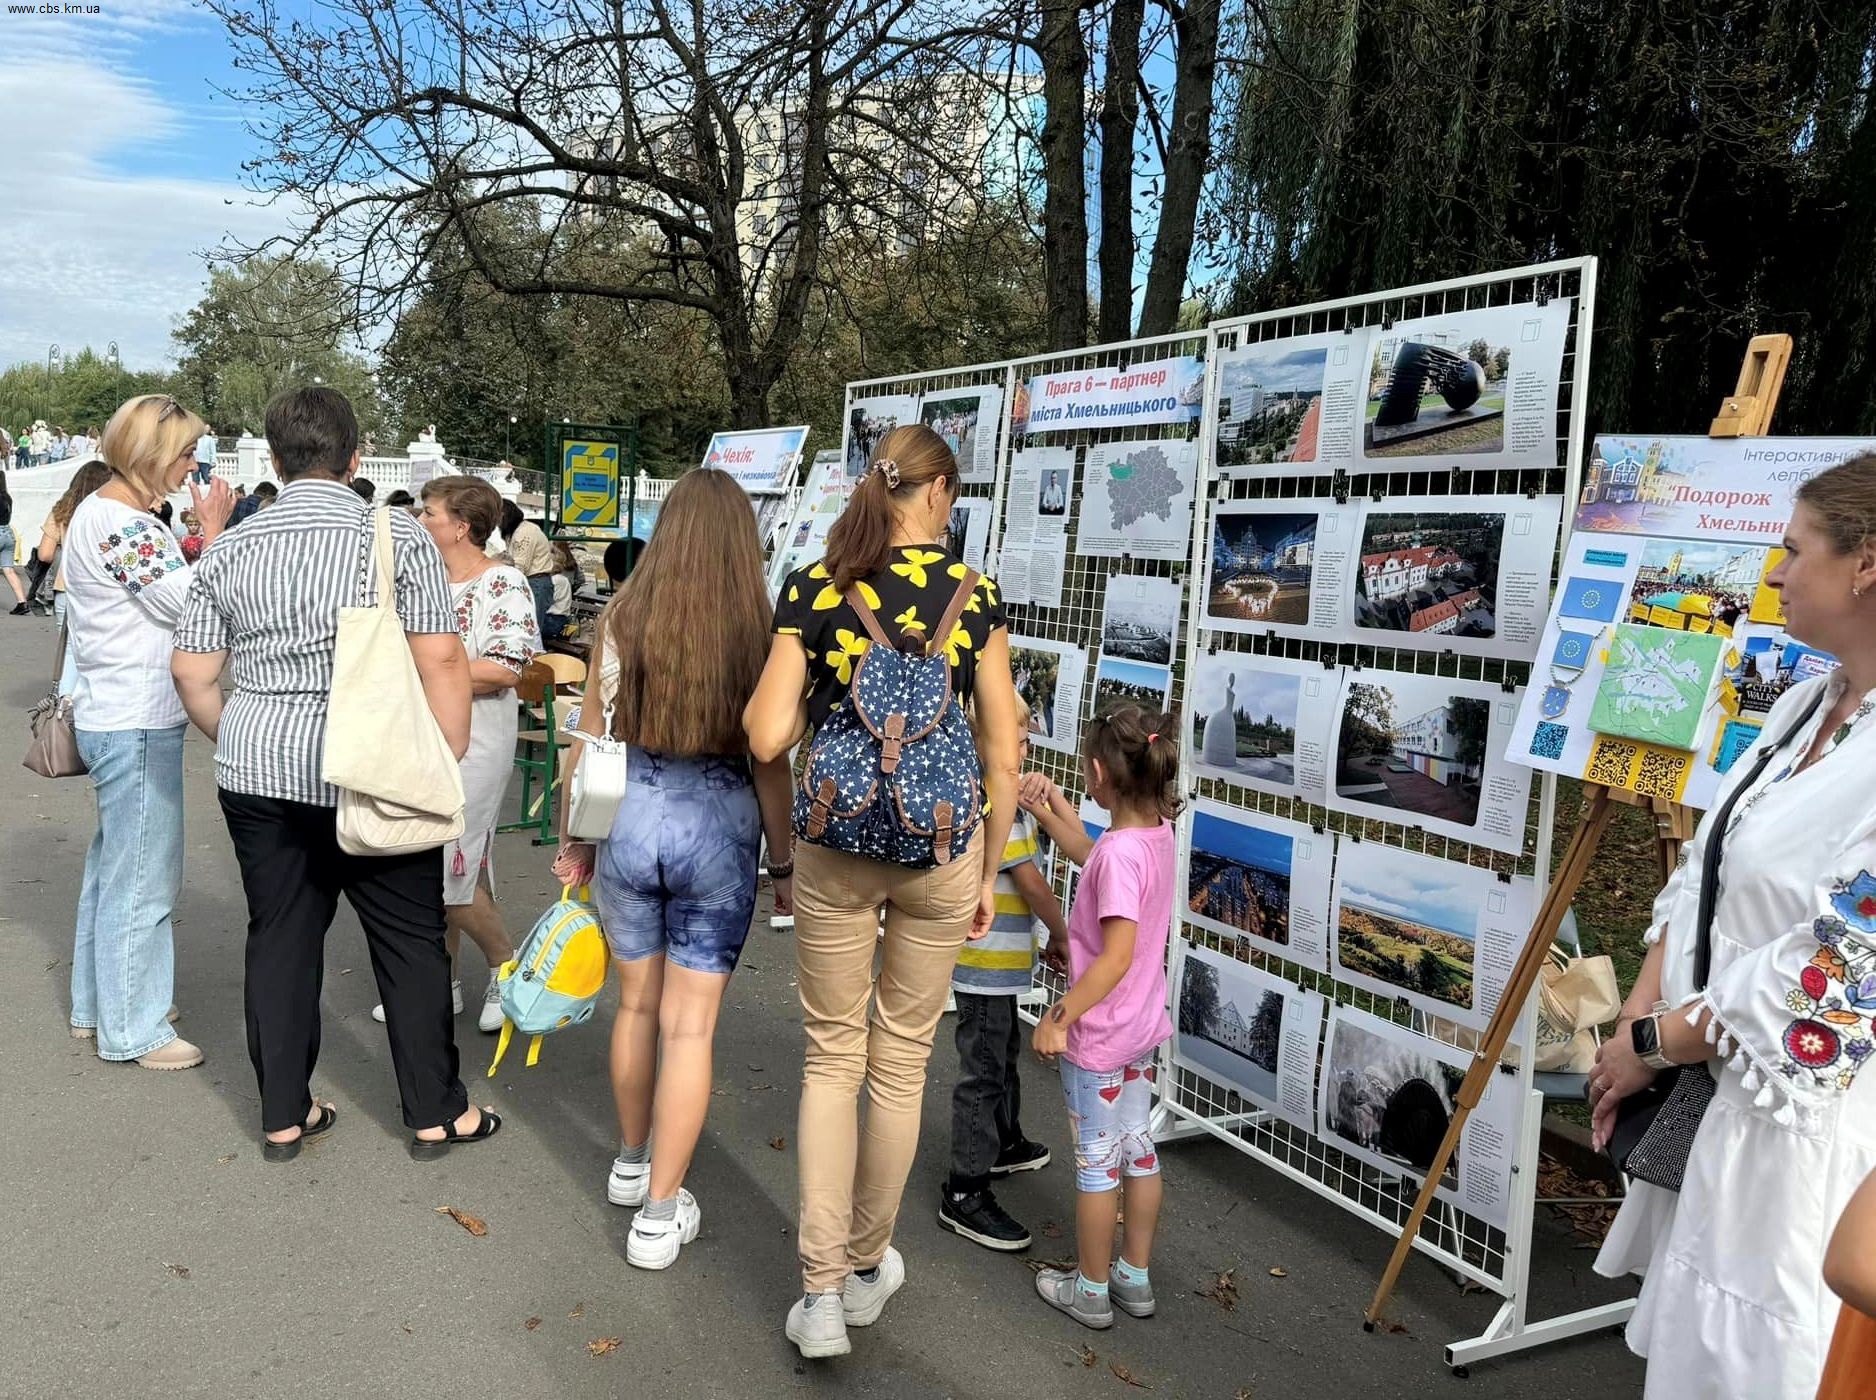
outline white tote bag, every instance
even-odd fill
[[[463,833],[465,800],[459,763],[430,710],[396,607],[396,585],[388,507],[373,511],[373,547],[360,574],[356,605],[339,611],[332,686],[322,760],[322,779],[340,789],[337,824],[340,848],[355,855],[393,855],[439,847]],[[376,605],[365,605],[371,560],[376,560]]]

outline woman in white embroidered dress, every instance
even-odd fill
[[[458,626],[469,659],[473,694],[469,748],[460,762],[466,800],[463,835],[443,847],[447,940],[452,959],[458,955],[464,933],[478,946],[490,968],[477,1018],[479,1029],[487,1034],[501,1029],[502,1017],[497,971],[513,954],[513,945],[492,892],[492,840],[513,768],[518,726],[514,689],[524,668],[542,648],[528,580],[515,568],[488,556],[485,548],[501,517],[502,499],[492,486],[477,477],[451,475],[435,478],[423,487],[421,520],[437,544],[449,576]],[[455,1011],[464,1009],[460,980],[452,984]],[[384,1021],[382,1005],[372,1011],[375,1020]]]
[[[1694,966],[1701,871],[1715,837],[1708,816],[1654,906],[1649,950],[1618,1033],[1605,1041],[1590,1083],[1597,1141],[1606,1142],[1618,1102],[1655,1077],[1637,1055],[1627,1022],[1657,1014],[1661,1055],[1674,1064],[1704,1066],[1719,1084],[1694,1140],[1680,1193],[1635,1181],[1595,1267],[1607,1276],[1645,1272],[1628,1341],[1648,1361],[1647,1396],[1810,1400],[1816,1391],[1839,1306],[1821,1274],[1829,1237],[1850,1195],[1876,1164],[1876,1074],[1865,1074],[1876,1011],[1876,800],[1865,786],[1876,762],[1876,453],[1813,476],[1799,491],[1784,543],[1788,553],[1771,573],[1793,638],[1836,655],[1841,669],[1788,690],[1773,707],[1757,745],[1776,750],[1729,820],[1711,926],[1711,969],[1704,992],[1696,989]],[[1714,810],[1755,765],[1737,763]]]

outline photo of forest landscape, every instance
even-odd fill
[[[1505,523],[1503,513],[1424,512],[1420,513],[1371,513],[1364,522],[1355,601],[1355,622],[1358,627],[1403,632],[1418,636],[1495,637],[1501,542]]]
[[[1476,908],[1476,890],[1452,878],[1440,860],[1425,856],[1408,861],[1390,860],[1380,867],[1385,876],[1372,876],[1360,867],[1358,847],[1352,855],[1345,852],[1338,876],[1341,885],[1337,941],[1337,962],[1349,973],[1363,975],[1438,1001],[1469,1009],[1473,1003]]]
[[[1260,827],[1228,821],[1204,810],[1193,817],[1191,854],[1188,866],[1188,907],[1194,916],[1287,948],[1290,940],[1290,891],[1294,853],[1292,838]]]
[[[1190,948],[1183,960],[1177,996],[1177,1054],[1200,1065],[1266,1103],[1277,1100],[1277,1067],[1284,1001],[1282,991],[1259,985],[1248,968],[1239,977],[1226,970],[1226,980],[1221,978],[1220,967]]]
[[[1060,655],[1053,651],[1024,647],[1017,639],[1011,645],[1010,664],[1017,691],[1030,710],[1028,733],[1047,738],[1054,738],[1056,694],[1059,681]]]
[[[1104,656],[1098,664],[1092,717],[1098,718],[1120,705],[1130,703],[1141,705],[1153,716],[1166,712],[1170,683],[1169,670]]]

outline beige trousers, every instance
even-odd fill
[[[984,873],[975,851],[941,868],[918,870],[855,857],[804,843],[797,844],[794,888],[798,982],[806,1033],[806,1056],[797,1134],[799,1181],[799,1251],[806,1293],[839,1289],[850,1272],[876,1266],[890,1242],[904,1187],[916,1152],[928,1060],[959,949],[971,926]],[[864,1082],[869,1103],[864,1131],[858,1122],[859,1091]],[[885,938],[878,939],[880,907],[885,906]],[[876,987],[873,971],[876,950],[880,963]]]

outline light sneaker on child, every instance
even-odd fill
[[[785,1326],[785,1334],[807,1360],[848,1354],[851,1350],[841,1291],[829,1290],[822,1293],[805,1295],[793,1302]]]
[[[1152,1317],[1156,1310],[1156,1301],[1148,1278],[1142,1277],[1138,1282],[1127,1282],[1116,1269],[1110,1273],[1109,1286],[1109,1298],[1112,1305],[1137,1318]]]
[[[649,1160],[634,1163],[621,1156],[615,1159],[608,1178],[607,1195],[609,1202],[617,1206],[632,1208],[642,1206],[647,1197],[650,1166]]]
[[[462,1014],[464,1007],[462,985],[459,979],[451,982],[453,1014]],[[381,1002],[372,1008],[371,1018],[378,1023],[383,1024],[387,1021],[383,1005]]]
[[[679,1188],[672,1217],[663,1219],[648,1219],[647,1208],[641,1208],[635,1217],[626,1248],[627,1263],[640,1269],[661,1270],[670,1267],[677,1259],[681,1246],[694,1241],[700,1229],[701,1211],[689,1190]]]
[[[1038,1272],[1035,1283],[1036,1291],[1045,1302],[1087,1327],[1098,1330],[1110,1328],[1113,1323],[1113,1311],[1108,1296],[1092,1296],[1081,1285],[1079,1271],[1045,1269]]]
[[[866,1327],[877,1321],[886,1303],[904,1283],[906,1275],[903,1257],[897,1249],[889,1246],[878,1265],[871,1272],[873,1277],[870,1281],[857,1271],[851,1273],[843,1286],[841,1296],[845,1322],[848,1327]]]
[[[478,1029],[485,1034],[499,1032],[505,1019],[502,1007],[502,999],[498,971],[490,969],[478,1021]]]

